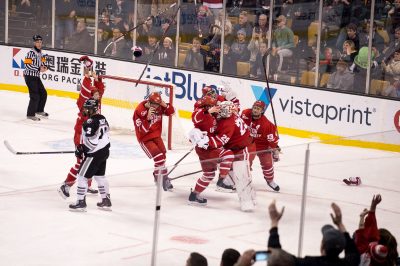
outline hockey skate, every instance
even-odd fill
[[[49,114],[45,112],[36,112],[36,115],[41,117],[44,118],[48,118],[49,116]]]
[[[103,198],[102,201],[97,203],[97,207],[102,210],[109,211],[111,211],[111,206],[112,206],[110,198],[110,195],[107,195],[106,198]]]
[[[86,212],[86,203],[85,199],[87,198],[82,199],[84,200],[77,200],[76,204],[71,204],[69,205],[69,209],[70,211],[79,212]]]
[[[271,181],[267,181],[268,186],[274,190],[274,191],[279,192],[280,190],[279,184],[278,186],[273,180]]]
[[[236,192],[236,188],[234,186],[225,184],[223,178],[219,178],[216,185],[217,185],[216,191],[228,193],[234,193]]]
[[[171,182],[170,178],[167,177],[169,176],[163,176],[163,180],[162,185],[164,191],[171,191],[173,188],[173,186]]]
[[[188,204],[191,205],[206,206],[207,204],[207,199],[200,197],[198,193],[193,192],[192,189],[188,199]]]
[[[361,181],[360,177],[350,177],[347,179],[343,179],[343,181],[345,184],[350,186],[351,185],[356,186],[361,185]]]
[[[69,186],[64,183],[64,184],[61,185],[57,190],[61,197],[64,199],[68,198],[70,196],[69,189],[70,191],[70,186]]]
[[[87,192],[89,195],[94,195],[98,194],[98,190],[94,189],[90,187],[88,187]]]
[[[39,118],[35,116],[27,116],[27,119],[29,119],[33,121],[40,121],[40,118]]]

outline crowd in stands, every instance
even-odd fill
[[[369,209],[363,209],[360,215],[359,223],[359,227],[354,233],[350,234],[343,223],[341,208],[335,203],[330,204],[333,212],[331,215],[332,222],[335,226],[328,224],[324,225],[321,229],[322,237],[320,248],[321,256],[306,256],[302,258],[293,255],[284,250],[280,241],[278,230],[279,223],[284,213],[284,207],[279,211],[276,206],[275,200],[271,203],[268,209],[271,224],[269,231],[269,236],[266,250],[268,253],[267,265],[270,266],[374,266],[396,266],[400,265],[400,261],[396,239],[386,228],[378,228],[377,222],[376,211],[377,205],[381,202],[382,198],[379,194],[373,196]],[[242,254],[233,249],[227,249],[223,252],[220,264],[222,266],[252,266],[255,262],[255,250],[251,249],[246,251]],[[187,259],[186,266],[207,266],[207,259],[201,254],[194,252]],[[344,251],[344,256],[339,255]]]
[[[176,0],[138,0],[136,13],[134,9],[135,0],[98,0],[98,21],[94,21],[95,16],[95,1],[60,0],[55,2],[55,48],[77,51],[84,53],[94,53],[95,42],[97,42],[97,54],[146,63],[152,57],[152,64],[182,67],[195,70],[215,72],[263,80],[265,76],[264,62],[268,70],[268,77],[278,81],[314,87],[314,79],[306,76],[319,70],[318,87],[364,93],[366,89],[367,70],[370,66],[371,93],[385,96],[400,97],[398,86],[400,70],[400,0],[375,1],[374,19],[372,23],[372,41],[371,62],[368,62],[369,54],[368,48],[370,28],[371,2],[358,0],[323,0],[322,24],[318,22],[318,0],[282,0],[274,1],[274,7],[270,8],[270,0],[252,0],[248,1],[228,0],[225,14],[222,0],[181,0],[180,12],[179,39],[177,43],[177,5],[159,15],[159,11],[169,7]],[[11,0],[17,11],[26,12],[32,9],[33,1],[27,0]],[[134,46],[143,48],[143,56],[135,59],[131,53]],[[135,25],[139,25],[136,31],[129,31]],[[95,26],[97,22],[97,40],[95,40]]]

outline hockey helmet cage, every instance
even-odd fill
[[[202,96],[204,97],[200,99],[200,105],[201,107],[214,106],[217,104],[217,100],[214,98],[210,96],[206,95],[204,96]]]
[[[152,92],[149,96],[148,99],[150,103],[159,104],[161,104],[162,101],[160,93],[156,92]]]
[[[37,34],[32,37],[34,42],[38,41],[42,41],[44,39],[39,35]]]
[[[263,115],[266,110],[266,105],[264,101],[258,100],[254,102],[253,107],[256,106],[260,107],[262,109],[262,113]]]
[[[235,108],[234,104],[230,101],[222,101],[224,102],[219,102],[218,105],[220,108],[219,113],[218,113],[220,117],[225,118],[229,118],[232,114]]]
[[[208,95],[215,95],[216,93],[214,89],[210,87],[206,86],[204,88],[203,86],[202,92],[203,96]]]
[[[84,102],[83,107],[84,110],[88,110],[91,111],[92,114],[97,112],[98,108],[98,101],[92,98],[89,99]]]

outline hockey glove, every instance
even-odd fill
[[[196,143],[198,147],[199,147],[203,149],[207,150],[209,145],[209,140],[208,136],[205,136]]]
[[[80,159],[84,159],[83,158],[85,154],[84,145],[82,144],[80,144],[76,146],[75,152],[75,156]]]

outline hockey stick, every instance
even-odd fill
[[[278,126],[277,123],[274,108],[273,104],[272,97],[269,84],[268,75],[266,67],[266,62],[265,64],[268,55],[270,54],[271,50],[271,48],[269,48],[263,56],[262,58],[262,62],[266,81],[268,94],[271,106],[272,113],[273,117],[274,123],[275,124],[278,138],[279,138]]]
[[[175,171],[174,170],[182,160],[186,158],[194,149],[194,147],[192,147],[189,151],[176,162],[173,167],[167,174],[167,177],[171,172]]]
[[[202,170],[197,170],[199,171],[191,172],[186,174],[180,175],[176,177],[170,179],[171,181],[174,180],[179,179],[179,178],[195,174],[202,172]]]
[[[166,34],[170,28],[173,23],[175,23],[175,20],[177,15],[180,8],[180,6],[179,5],[175,13],[171,22],[164,32],[163,33],[160,40],[158,40],[155,48],[151,56],[147,62],[145,67],[144,68],[135,85],[136,88],[138,84],[141,80],[146,70],[153,59],[160,45],[161,40],[163,40],[164,39]],[[176,5],[176,3],[172,4],[175,5]]]
[[[177,4],[175,2],[168,7],[160,11],[154,16],[150,16],[145,20],[134,27],[130,29],[121,36],[114,41],[111,41],[105,48],[103,52],[103,54],[105,54],[110,45],[117,42],[121,39],[124,38],[132,31],[143,25],[155,17],[159,16],[163,14],[167,11],[172,8]]]
[[[8,150],[12,153],[16,155],[26,155],[43,154],[64,154],[75,153],[75,151],[53,151],[35,152],[24,152],[16,151],[10,144],[7,140],[4,140],[4,144]]]

